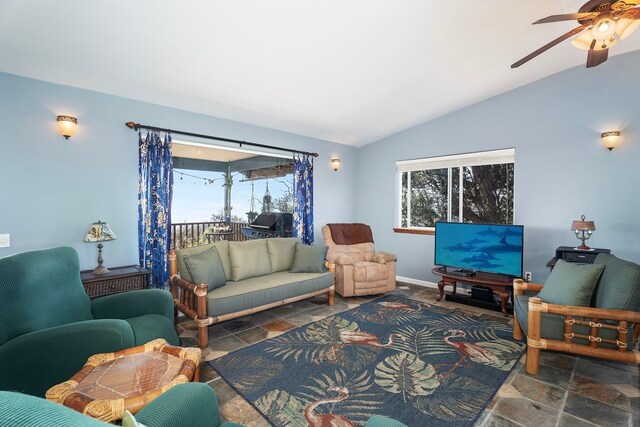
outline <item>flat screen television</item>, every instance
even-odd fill
[[[450,271],[471,275],[478,271],[515,277],[523,277],[523,225],[485,224],[448,222],[435,222],[435,264],[446,268]]]

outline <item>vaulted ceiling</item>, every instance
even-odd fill
[[[549,15],[576,12],[584,1],[577,0],[322,0],[173,0],[73,0],[49,1],[3,0],[0,4],[0,71],[87,89],[356,146],[373,142],[383,137],[574,66],[586,64],[586,52],[575,49],[566,41],[517,69],[511,69],[510,64],[576,26],[574,21],[531,26],[531,22]],[[640,49],[640,31],[612,48],[609,56]]]

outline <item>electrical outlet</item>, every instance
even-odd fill
[[[0,234],[0,248],[5,247],[10,247],[10,234]]]
[[[525,273],[524,277],[525,281],[530,282],[532,281],[532,272],[525,272]]]

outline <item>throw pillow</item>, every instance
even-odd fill
[[[185,265],[191,277],[193,283],[199,284],[203,283],[207,284],[208,292],[226,284],[226,278],[222,262],[216,247],[212,246],[211,248],[197,254],[184,256]]]
[[[547,279],[543,288],[538,295],[539,298],[548,303],[562,305],[581,306],[585,307],[589,306],[596,286],[605,266],[597,264],[584,264],[572,263],[561,260],[557,260],[555,266]]]
[[[640,267],[638,264],[620,259],[613,255],[609,254],[599,254],[593,263],[605,265],[605,268],[597,288],[596,294],[595,307],[602,308],[620,310],[631,310],[636,311],[640,310]]]
[[[271,272],[276,272],[289,270],[292,266],[296,250],[296,244],[299,240],[296,238],[271,238],[267,240],[267,247],[269,254],[271,265]]]
[[[311,273],[321,273],[326,271],[324,263],[328,247],[324,245],[305,245],[300,243],[296,243],[296,250],[292,267],[290,271],[294,273],[300,273],[304,272]]]
[[[248,278],[259,276],[267,275],[271,273],[271,266],[269,256],[265,239],[254,240],[241,242],[229,242],[229,254],[231,266],[231,281],[239,281]]]
[[[122,424],[122,427],[146,427],[145,425],[137,421],[134,416],[133,416],[129,410],[125,410],[123,414],[121,426]]]

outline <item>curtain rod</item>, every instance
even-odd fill
[[[169,133],[178,134],[194,137],[221,141],[239,144],[241,148],[244,145],[255,147],[265,148],[274,150],[290,152],[296,154],[300,154],[309,155],[315,157],[319,157],[318,153],[297,150],[279,147],[263,144],[244,141],[208,135],[189,132],[157,127],[155,126],[141,124],[133,122],[128,122],[124,124],[130,129],[138,131],[139,129],[143,129],[161,131]]]

